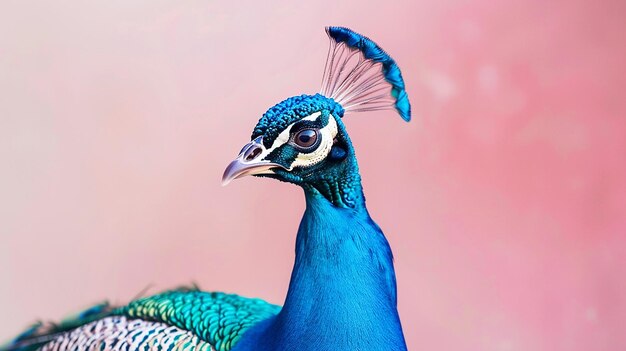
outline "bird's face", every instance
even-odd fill
[[[259,121],[252,134],[251,141],[243,147],[237,158],[228,165],[223,176],[223,185],[234,179],[249,175],[265,176],[301,185],[328,175],[336,164],[342,161],[351,149],[350,144],[341,121],[344,111],[342,107],[332,99],[317,94],[296,96],[283,101],[268,110]]]

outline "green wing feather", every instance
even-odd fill
[[[219,351],[230,350],[243,334],[247,330],[255,324],[273,316],[280,311],[280,307],[266,302],[260,299],[245,298],[237,295],[217,292],[188,291],[184,292],[176,291],[169,291],[161,294],[140,299],[132,302],[125,307],[113,311],[114,314],[151,321],[163,322],[192,332],[215,347]]]
[[[48,324],[38,323],[28,329],[8,344],[0,347],[0,351],[16,350],[25,351],[34,350],[62,334],[99,319],[115,315],[124,316],[130,318],[165,323],[191,332],[210,344],[218,351],[229,351],[246,331],[255,324],[277,314],[281,307],[276,305],[270,304],[260,299],[242,297],[237,295],[217,292],[205,292],[193,289],[180,289],[165,292],[160,294],[135,300],[123,307],[113,308],[106,303],[100,304],[69,318],[58,324]]]

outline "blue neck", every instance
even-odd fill
[[[336,207],[314,188],[305,187],[306,209],[298,231],[296,246],[296,258],[289,289],[283,309],[277,316],[258,328],[255,333],[241,342],[252,347],[252,339],[257,349],[278,350],[406,350],[404,339],[396,307],[396,286],[391,251],[386,239],[380,229],[369,216],[364,204],[355,208]],[[248,348],[242,345],[242,350]]]

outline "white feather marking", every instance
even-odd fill
[[[329,115],[329,119],[328,124],[319,130],[320,145],[313,151],[309,153],[300,152],[287,170],[290,171],[295,167],[308,167],[320,162],[328,156],[332,147],[334,139],[338,131],[337,123],[333,115]],[[273,142],[270,148],[265,148],[262,144],[262,153],[256,158],[263,160],[272,152],[285,144],[290,142],[291,136],[291,129],[293,125],[301,121],[314,121],[318,119],[322,112],[316,112],[295,122],[286,127],[276,138]],[[265,173],[275,173],[270,169],[263,172]]]
[[[333,115],[329,115],[329,119],[328,124],[319,131],[319,137],[322,138],[320,144],[313,152],[307,153],[299,153],[290,168],[299,167],[309,167],[318,163],[325,159],[329,154],[333,144],[333,141],[338,131],[337,123]]]
[[[320,116],[321,112],[316,112],[295,122],[287,126],[276,138],[272,144],[270,148],[266,149],[263,146],[263,151],[257,158],[262,160],[269,154],[276,149],[289,142],[290,138],[290,134],[291,128],[294,124],[302,120],[314,121]]]

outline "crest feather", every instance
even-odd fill
[[[370,111],[394,108],[406,122],[411,119],[411,110],[403,79],[399,68],[394,60],[386,52],[370,39],[347,28],[341,27],[327,27],[326,31],[330,39],[330,46],[322,82],[321,94],[331,98],[343,106],[346,112],[353,112]]]

